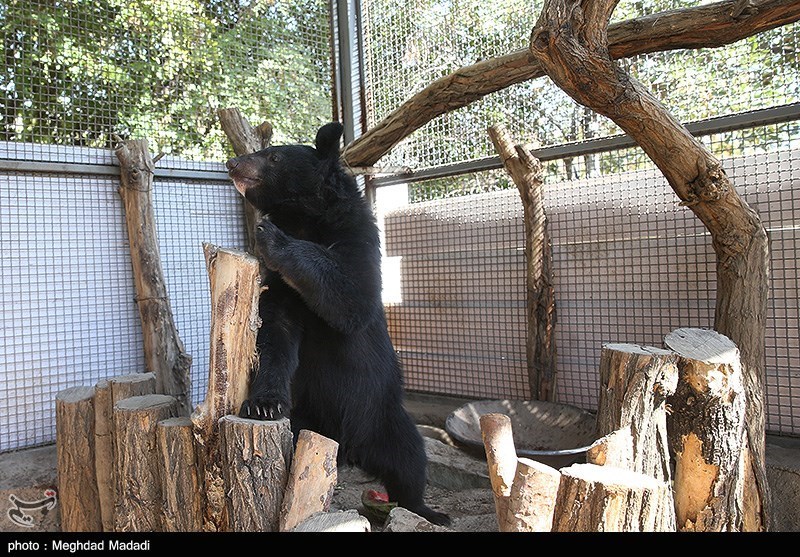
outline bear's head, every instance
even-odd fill
[[[342,180],[332,176],[342,173],[339,163],[340,150],[339,143],[343,129],[341,123],[333,122],[321,127],[316,134],[315,147],[300,145],[290,145],[272,146],[257,152],[228,160],[226,164],[229,175],[238,191],[253,205],[262,212],[268,213],[283,207],[298,205],[309,209],[339,196]]]

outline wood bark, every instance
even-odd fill
[[[620,59],[657,51],[692,48],[710,48],[722,46],[762,32],[800,20],[800,6],[796,0],[748,0],[744,10],[739,9],[742,0],[729,0],[723,2],[653,14],[610,25],[608,29],[608,48],[611,58]],[[460,68],[450,74],[435,81],[414,95],[380,122],[345,148],[344,158],[348,166],[372,166],[402,140],[438,116],[465,106],[489,94],[519,83],[546,75],[543,67],[526,49],[484,60],[472,65]]]
[[[602,466],[606,465],[631,470],[635,470],[634,457],[634,440],[630,424],[620,429],[604,435],[592,444],[587,451],[586,456],[586,462]]]
[[[211,330],[209,380],[205,399],[191,416],[202,475],[203,491],[205,495],[203,530],[224,531],[227,527],[227,519],[218,425],[219,419],[226,415],[236,414],[247,397],[250,375],[256,359],[256,337],[259,324],[258,301],[261,290],[258,259],[244,252],[219,248],[210,244],[203,244],[211,290]]]
[[[502,125],[495,125],[489,128],[489,134],[505,168],[519,191],[523,207],[525,238],[527,325],[526,346],[526,357],[531,398],[538,400],[554,401],[556,388],[556,349],[555,338],[556,308],[552,269],[552,247],[544,208],[542,170],[541,162],[533,156],[529,147],[513,143],[510,133]]]
[[[279,531],[289,531],[312,515],[329,509],[337,481],[337,464],[338,442],[308,430],[301,430],[299,433],[279,517]]]
[[[678,378],[677,355],[670,351],[652,347],[629,344],[607,344],[602,347],[600,359],[600,393],[597,417],[598,434],[603,436],[626,426],[630,432],[631,446],[631,470],[652,476],[668,483],[672,478],[666,422],[666,398],[675,393]]]
[[[56,396],[56,443],[58,494],[60,510],[61,530],[67,532],[97,532],[102,530],[102,518],[95,472],[95,436],[94,387],[77,386],[61,391]]]
[[[495,500],[496,514],[499,528],[505,525],[509,507],[509,499],[516,472],[518,458],[514,444],[511,420],[507,415],[498,413],[488,413],[480,416],[479,421],[480,428],[486,454],[489,476]]]
[[[293,439],[288,418],[275,421],[260,421],[224,415],[219,421],[227,508],[230,532],[271,532],[278,531],[279,517],[292,461]]]
[[[547,0],[531,37],[531,51],[554,82],[578,102],[611,119],[633,138],[658,167],[684,205],[688,206],[709,230],[717,259],[717,295],[715,317],[715,329],[731,338],[740,348],[746,388],[748,435],[753,457],[751,471],[758,493],[756,504],[761,513],[761,530],[768,526],[769,488],[766,480],[765,455],[765,423],[763,395],[765,315],[767,307],[769,258],[767,234],[758,216],[739,196],[717,160],[647,91],[614,63],[609,53],[607,25],[617,1]]]
[[[575,464],[561,470],[561,480],[554,509],[553,532],[648,532],[675,531],[674,513],[667,512],[674,506],[670,485],[650,476],[619,468],[589,464]]]
[[[146,369],[155,373],[158,392],[173,396],[178,400],[182,416],[190,413],[190,376],[191,356],[187,354],[177,332],[167,292],[161,261],[151,194],[153,182],[154,164],[145,140],[122,141],[115,150],[120,166],[121,185],[119,193],[123,201],[136,289],[136,300],[142,324]]]
[[[180,405],[176,398],[168,395],[154,394],[127,398],[116,403],[113,411],[115,444],[116,496],[114,511],[115,532],[154,532],[163,530],[163,512],[160,456],[158,452],[156,427],[159,422],[178,415]]]
[[[731,340],[715,331],[699,329],[678,329],[665,337],[665,344],[681,356],[678,362],[680,377],[677,392],[668,400],[673,410],[669,420],[669,437],[675,460],[675,479],[674,484],[678,528],[685,531],[751,531],[760,529],[760,508],[753,504],[752,482],[746,471],[750,451],[746,434],[745,393],[739,351]]]
[[[113,405],[126,398],[156,393],[156,378],[153,372],[122,375],[99,381],[95,387],[95,465],[102,520],[102,531],[114,532],[114,505],[116,498],[115,490],[116,486],[114,463]]]
[[[230,143],[237,157],[256,152],[266,148],[270,145],[273,132],[273,126],[266,121],[254,128],[241,113],[238,108],[218,109],[220,124]],[[256,253],[254,248],[255,236],[255,227],[261,216],[259,211],[242,197],[249,253]]]
[[[500,532],[550,532],[552,528],[553,516],[561,475],[559,471],[542,463],[526,458],[518,458],[515,475],[510,491],[508,501],[508,511],[504,520],[499,523]]]
[[[157,423],[156,436],[161,467],[160,473],[163,510],[164,532],[197,532],[202,530],[202,495],[194,441],[192,421],[187,417],[181,416],[163,420]]]

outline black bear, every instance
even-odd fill
[[[381,259],[378,230],[372,211],[353,178],[339,164],[342,125],[335,122],[319,128],[314,147],[299,145],[275,146],[227,161],[228,172],[238,191],[265,215],[256,226],[257,253],[268,270],[259,309],[263,322],[258,334],[259,366],[251,381],[249,397],[239,410],[242,417],[271,420],[289,416],[295,436],[304,428],[338,441],[340,462],[356,465],[383,482],[391,501],[437,524],[447,524],[450,518],[427,507],[423,501],[427,461],[421,436],[403,405],[403,383],[399,363],[389,336],[381,296]]]

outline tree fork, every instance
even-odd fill
[[[554,82],[578,102],[611,119],[635,140],[661,171],[684,205],[688,206],[710,231],[717,258],[717,293],[715,328],[733,340],[740,348],[746,383],[748,435],[753,454],[751,473],[758,487],[763,529],[768,526],[769,491],[765,468],[765,421],[763,403],[764,341],[768,286],[768,246],[766,232],[758,216],[739,196],[717,160],[641,85],[624,72],[613,62],[609,50],[607,25],[618,0],[557,0],[546,2],[531,36],[531,52]]]

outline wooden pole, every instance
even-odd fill
[[[81,386],[63,390],[56,395],[56,443],[58,492],[62,530],[66,532],[97,532],[102,530],[102,519],[95,472],[95,435],[94,388]]]
[[[514,145],[510,134],[503,126],[495,125],[489,128],[489,134],[506,170],[516,185],[521,198],[524,212],[527,307],[527,325],[526,352],[530,391],[533,399],[551,401],[555,399],[557,370],[555,337],[556,307],[552,268],[552,249],[544,207],[541,162],[531,154],[531,146]]]
[[[181,416],[163,420],[157,423],[156,434],[161,468],[160,472],[164,524],[164,532],[197,532],[202,530],[203,502],[195,448],[192,421],[187,417]]]
[[[229,530],[236,532],[278,532],[280,513],[292,461],[293,439],[289,420],[285,418],[275,421],[262,421],[230,416],[222,416],[219,421]]]
[[[259,263],[255,257],[241,251],[222,249],[207,243],[203,245],[210,282],[212,315],[211,320],[210,363],[208,387],[205,399],[191,416],[200,466],[205,499],[203,529],[210,531],[223,531],[227,529],[227,521],[218,420],[226,415],[236,414],[247,397],[250,375],[256,360],[256,337],[259,324],[258,301],[261,290],[260,284]]]
[[[298,435],[295,451],[279,517],[279,531],[289,531],[312,515],[329,509],[337,481],[337,464],[338,442],[308,430],[301,430]]]
[[[597,418],[598,434],[602,436],[625,427],[630,434],[631,448],[630,470],[650,475],[663,481],[671,481],[671,466],[667,435],[665,400],[675,392],[678,377],[677,364],[677,355],[672,352],[658,348],[631,344],[607,344],[602,347],[600,361],[600,394]]]
[[[157,392],[173,396],[178,400],[181,415],[188,415],[190,410],[190,375],[191,357],[185,352],[183,344],[178,335],[167,293],[161,262],[151,195],[153,180],[154,164],[147,147],[147,140],[122,141],[115,150],[120,166],[121,185],[119,193],[123,201],[136,289],[136,299],[142,324],[146,369],[156,373]]]
[[[126,398],[116,403],[113,410],[115,445],[116,491],[117,497],[114,508],[115,528],[116,532],[153,532],[164,530],[160,455],[158,451],[156,428],[159,422],[177,415],[179,404],[175,397],[161,394],[153,394]]]
[[[508,514],[508,502],[517,467],[517,456],[513,438],[511,420],[507,415],[498,413],[488,413],[480,416],[479,422],[487,459],[488,470],[491,484],[494,495],[498,527],[502,527],[506,522],[506,518]]]
[[[575,464],[561,470],[561,480],[553,513],[553,532],[642,532],[675,531],[674,515],[671,511],[673,500],[669,484],[646,475],[615,467],[590,464]]]
[[[95,385],[95,464],[99,497],[102,517],[103,531],[114,532],[114,504],[116,500],[115,489],[116,485],[114,465],[113,407],[118,401],[134,396],[138,396],[155,393],[156,383],[155,373],[150,372],[123,375],[100,381]]]
[[[675,458],[675,499],[678,528],[684,531],[758,531],[760,527],[760,512],[754,478],[747,473],[752,469],[748,464],[751,457],[745,425],[745,389],[738,349],[730,339],[712,330],[696,329],[677,329],[665,337],[665,344],[679,355],[678,366],[680,378],[676,392],[668,401],[673,410],[668,421],[670,446]]]
[[[240,156],[256,152],[266,148],[270,145],[273,132],[272,125],[266,121],[254,128],[241,113],[237,107],[224,109],[218,109],[218,115],[221,126],[233,148],[235,155]],[[259,211],[251,204],[243,199],[243,206],[248,244],[248,251],[252,254],[256,253],[254,245],[255,239],[255,227],[261,216]]]

